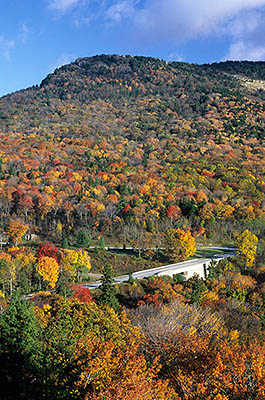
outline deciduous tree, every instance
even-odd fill
[[[29,226],[21,221],[22,220],[16,219],[18,220],[10,220],[6,228],[8,236],[11,238],[12,243],[16,243],[14,244],[17,245],[17,243],[21,243],[23,235],[25,235],[27,232],[29,228]]]
[[[190,231],[185,231],[179,228],[177,229],[168,229],[166,233],[165,244],[165,252],[170,261],[176,261],[174,262],[185,260],[190,257],[195,253],[196,249],[196,244],[195,240]]]
[[[45,243],[41,243],[38,248],[37,255],[37,257],[38,259],[45,256],[54,258],[59,264],[60,260],[60,253],[58,248],[51,242],[47,242]]]
[[[44,281],[47,281],[51,288],[54,288],[59,276],[59,265],[56,260],[52,257],[51,257],[44,256],[39,258],[37,266],[37,271],[40,275]]]
[[[258,237],[247,229],[240,234],[236,237],[236,252],[241,256],[245,263],[245,267],[252,267],[255,259],[256,250],[257,250]]]

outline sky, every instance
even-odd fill
[[[181,61],[201,64],[229,60],[265,60],[265,0],[7,0],[0,0],[1,9],[0,18],[0,96],[38,84],[57,67],[71,62],[80,57],[87,57],[99,54],[124,54],[149,56],[161,58],[167,61]]]

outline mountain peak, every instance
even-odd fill
[[[90,57],[77,58],[74,62],[60,67],[46,77],[39,86],[14,93],[1,99],[0,110],[0,130],[7,131],[11,128],[22,132],[36,129],[45,131],[50,130],[59,134],[67,131],[67,135],[79,135],[80,131],[101,133],[116,132],[143,140],[148,136],[162,137],[185,131],[182,127],[183,121],[187,120],[187,127],[200,135],[206,132],[216,132],[217,121],[221,121],[224,130],[233,132],[234,128],[243,132],[251,132],[247,124],[248,116],[240,122],[236,119],[228,122],[226,116],[230,112],[231,104],[237,104],[237,112],[245,114],[245,98],[263,103],[265,97],[262,89],[264,85],[262,81],[250,85],[247,80],[264,78],[264,63],[232,62],[208,65],[199,65],[180,62],[167,62],[158,58],[113,54]],[[259,138],[264,136],[263,124],[258,123],[260,115],[254,125]]]

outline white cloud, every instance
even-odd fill
[[[62,14],[75,8],[73,15],[75,25],[89,24],[105,19],[106,27],[114,29],[119,25],[118,35],[124,39],[143,44],[148,43],[152,45],[167,43],[176,46],[193,39],[214,37],[218,36],[230,41],[226,58],[233,58],[256,59],[260,57],[264,58],[263,51],[265,47],[265,0],[48,0],[50,8]]]
[[[108,8],[105,14],[105,18],[111,20],[115,22],[120,22],[122,18],[133,17],[135,13],[134,4],[134,2],[130,0],[122,0],[114,4]]]
[[[30,31],[27,25],[25,24],[23,24],[21,28],[21,32],[19,38],[22,44],[25,44],[27,42],[28,36]]]
[[[166,61],[170,62],[171,61],[184,62],[184,57],[175,52],[172,52],[166,57]]]
[[[62,12],[66,12],[66,11],[74,6],[78,5],[80,2],[80,0],[51,0],[50,3],[49,7],[54,10]]]
[[[140,7],[139,3],[135,1],[125,0],[119,0],[110,7],[106,13],[106,17],[120,22],[121,18],[131,16],[135,24],[140,30],[146,34],[164,37],[169,37],[173,36],[175,40],[180,41],[189,39],[195,36],[209,33],[209,31],[214,30],[226,21],[243,11],[256,8],[256,7],[265,5],[265,0],[214,0],[181,0],[146,0],[143,7]]]
[[[256,61],[265,59],[265,36],[264,15],[264,11],[257,11],[253,12],[249,12],[243,13],[234,19],[227,27],[228,32],[230,35],[230,42],[229,49],[227,53],[223,59],[226,60],[228,59],[233,60],[251,60]]]
[[[158,38],[173,40],[179,42],[191,39],[200,35],[205,35],[219,28],[226,22],[241,12],[265,5],[265,0],[169,0],[146,0],[143,7],[141,7],[135,3],[134,8],[132,6],[132,2],[127,0],[119,1],[112,5],[106,15],[107,19],[112,17],[115,20],[121,20],[122,17],[132,16],[135,26],[145,37],[149,37],[151,41]]]
[[[225,56],[224,60],[250,60],[255,61],[264,60],[265,54],[265,45],[260,47],[258,46],[256,47],[250,44],[243,41],[238,41],[231,44],[229,50],[228,54]]]
[[[53,71],[57,68],[61,67],[63,65],[68,64],[75,60],[77,58],[76,55],[72,54],[63,53],[56,61],[54,65],[52,66],[51,71]]]
[[[263,28],[265,15],[265,0],[145,0],[141,2],[138,0],[118,0],[110,7],[105,14],[105,19],[114,21],[112,23],[119,23],[129,18],[128,29],[132,29],[134,37],[138,40],[153,44],[160,42],[172,43],[176,45],[201,37],[208,37],[213,34],[221,36],[229,40],[231,44],[227,56],[229,58],[259,59],[260,57],[264,58],[265,38],[265,25]]]
[[[0,52],[5,59],[8,60],[9,60],[10,56],[10,51],[14,48],[15,44],[15,42],[11,40],[7,40],[2,36],[0,36]]]
[[[262,14],[257,12],[248,12],[246,13],[242,13],[240,16],[236,17],[229,23],[223,28],[227,30],[222,33],[226,33],[234,37],[239,37],[244,36],[247,34],[251,34],[256,29],[260,22],[260,18]]]

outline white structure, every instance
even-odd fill
[[[231,257],[235,254],[233,250],[229,248],[230,252],[222,255],[214,256],[212,258],[196,259],[168,265],[136,272],[132,273],[132,277],[135,279],[141,279],[152,276],[171,276],[178,274],[183,275],[185,279],[189,279],[191,277],[195,274],[199,275],[201,278],[205,279],[207,275],[207,268],[212,260],[217,261],[217,262],[225,258]],[[113,279],[118,283],[125,282],[129,280],[129,275],[124,275]],[[91,289],[96,288],[100,286],[101,282],[98,281],[93,283],[83,286]]]

